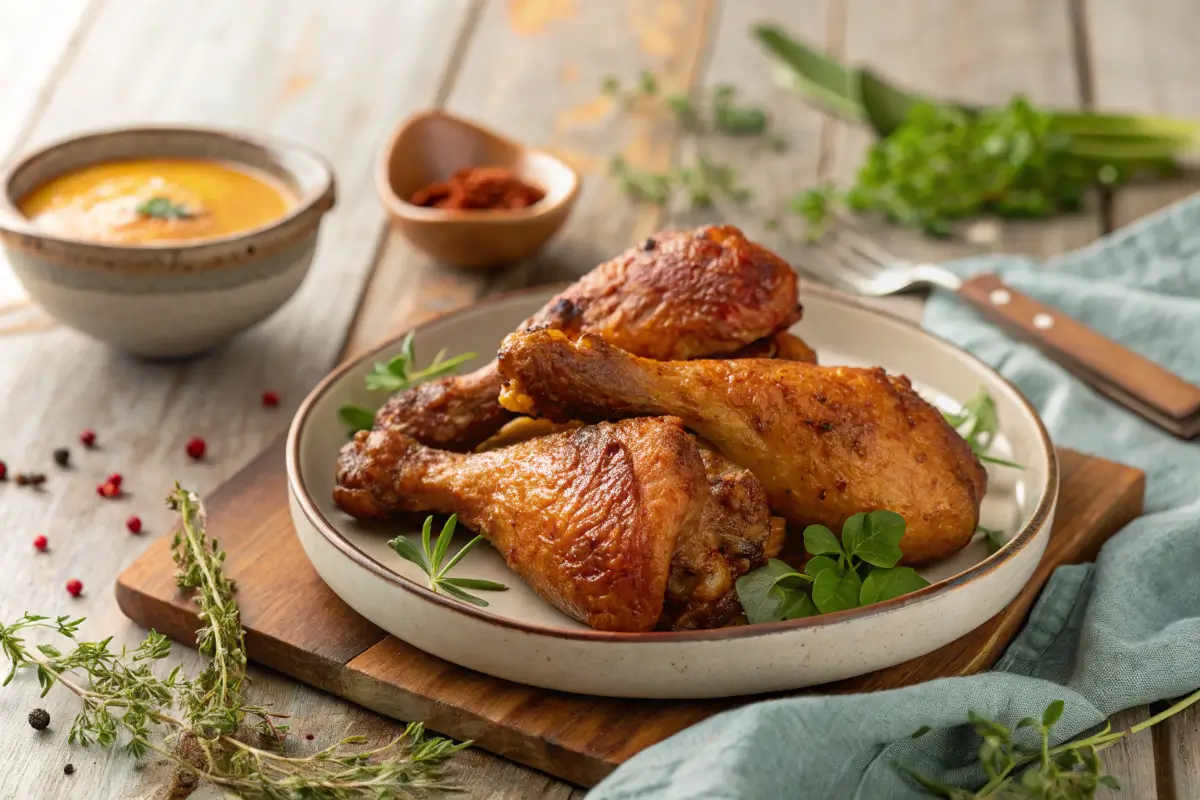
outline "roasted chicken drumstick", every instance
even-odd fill
[[[741,618],[734,585],[736,578],[777,552],[782,543],[782,520],[770,519],[763,485],[749,472],[702,448],[676,418],[652,417],[576,428],[482,453],[461,454],[424,447],[399,430],[362,431],[342,450],[334,498],[339,507],[358,518],[381,518],[400,511],[456,512],[463,523],[484,535],[505,557],[510,567],[554,607],[596,629],[610,631],[719,627]]]
[[[679,360],[730,354],[784,330],[799,319],[796,275],[788,264],[767,249],[748,240],[733,226],[710,226],[691,231],[663,232],[592,270],[553,299],[519,329],[558,329],[573,338],[588,331],[631,353],[662,360]],[[394,395],[377,414],[376,427],[398,429],[427,445],[454,450],[470,450],[496,432],[512,415],[496,402],[502,382],[493,362],[468,375],[443,378]],[[761,347],[791,358],[811,357],[811,351],[794,337],[763,343]]]
[[[499,353],[499,369],[508,381],[500,402],[512,411],[558,419],[590,420],[665,414],[681,417],[685,425],[716,445],[732,461],[751,470],[764,483],[772,507],[798,534],[807,524],[822,523],[836,532],[847,518],[858,512],[887,508],[904,516],[908,528],[900,545],[908,564],[920,563],[946,556],[964,546],[975,532],[987,475],[968,445],[946,422],[939,411],[920,398],[904,377],[891,377],[880,368],[825,367],[796,362],[757,359],[731,360],[657,361],[633,356],[588,333],[573,341],[556,330],[511,334]]]

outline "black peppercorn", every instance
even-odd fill
[[[651,251],[655,249],[657,244],[654,238],[651,237],[646,239],[640,244],[639,249],[645,252]]]
[[[75,769],[74,765],[71,763],[69,763],[64,766],[63,771],[65,775],[70,775],[74,773]]]
[[[66,448],[58,448],[53,451],[53,459],[58,466],[65,468],[69,466],[70,458],[70,451]]]
[[[28,721],[31,727],[39,731],[45,730],[50,725],[50,714],[44,709],[40,708],[36,708],[29,713],[28,717]]]

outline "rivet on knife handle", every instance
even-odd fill
[[[1173,420],[1184,420],[1200,413],[1200,388],[1061,312],[1009,287],[996,275],[984,274],[964,281],[958,293],[985,315],[1036,346],[1074,371],[1112,385]]]

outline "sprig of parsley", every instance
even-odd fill
[[[164,219],[187,219],[195,216],[185,205],[175,203],[167,196],[155,196],[148,199],[135,208],[135,212],[144,217]]]
[[[1041,799],[1088,800],[1101,785],[1119,791],[1119,782],[1104,770],[1098,754],[1128,736],[1143,731],[1200,701],[1200,691],[1196,691],[1165,710],[1124,730],[1113,732],[1110,722],[1098,733],[1054,747],[1050,745],[1052,727],[1060,720],[1065,708],[1063,700],[1052,701],[1042,713],[1040,720],[1031,717],[1023,718],[1012,730],[972,711],[968,713],[968,720],[982,740],[979,750],[979,761],[989,780],[979,791],[964,790],[929,778],[903,765],[894,765],[918,782],[931,795],[952,800]],[[1014,732],[1028,728],[1039,734],[1034,748],[1013,742]],[[927,725],[915,732],[912,738],[918,738],[932,730]]]
[[[880,510],[852,515],[843,525],[841,539],[824,525],[809,525],[803,533],[804,546],[810,557],[801,573],[782,561],[772,559],[763,567],[744,575],[735,582],[738,596],[749,621],[753,624],[806,617],[874,604],[924,588],[930,584],[912,568],[896,566],[903,555],[899,545],[906,527],[903,517],[893,511]]]
[[[364,377],[367,390],[393,393],[407,389],[425,381],[451,373],[465,362],[475,357],[474,353],[465,353],[449,358],[445,357],[445,348],[439,351],[429,366],[419,370],[414,369],[415,359],[412,331],[404,337],[401,347],[401,352],[386,362],[375,362],[371,371]],[[339,417],[351,428],[351,433],[372,428],[374,423],[374,413],[369,409],[355,405],[344,405],[339,410]]]
[[[948,423],[962,435],[980,461],[1023,470],[1024,466],[1007,460],[991,456],[987,454],[999,429],[999,421],[995,401],[985,388],[981,387],[976,394],[969,399],[958,412],[942,412]]]
[[[443,592],[461,601],[481,607],[488,607],[487,601],[468,593],[465,589],[488,591],[505,591],[508,587],[504,584],[482,579],[456,578],[447,577],[447,573],[484,537],[479,534],[464,546],[446,563],[442,563],[452,539],[457,522],[457,515],[452,515],[444,525],[435,542],[431,543],[432,516],[426,518],[423,526],[420,550],[411,540],[402,535],[388,542],[388,546],[400,556],[421,568],[429,578],[430,589],[436,593]]]

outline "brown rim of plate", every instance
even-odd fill
[[[97,253],[133,250],[156,253],[191,251],[227,245],[280,228],[315,212],[323,213],[333,207],[335,196],[335,179],[332,165],[326,158],[311,148],[289,141],[272,139],[253,133],[246,133],[230,128],[165,124],[102,128],[59,139],[22,155],[0,171],[0,219],[7,218],[0,226],[0,236],[6,233],[37,238],[60,246],[93,248]],[[57,236],[36,228],[9,197],[8,188],[13,177],[28,165],[55,150],[114,135],[139,133],[202,135],[259,148],[267,154],[295,153],[312,160],[321,170],[322,178],[318,186],[296,197],[294,206],[280,217],[250,229],[220,236],[186,240],[169,240],[140,244],[101,242]],[[243,164],[235,159],[224,159],[253,169],[253,165]],[[221,161],[220,156],[196,156]]]
[[[617,641],[625,643],[654,643],[708,641],[763,636],[801,628],[829,625],[896,610],[941,596],[989,573],[1024,549],[1039,534],[1058,498],[1058,465],[1054,447],[1039,415],[1022,393],[997,371],[964,349],[931,333],[911,321],[867,305],[842,292],[801,282],[801,292],[820,295],[829,300],[863,310],[930,337],[934,342],[964,354],[1009,387],[1035,421],[1048,462],[1047,478],[1040,500],[1029,520],[1003,547],[966,570],[917,591],[873,605],[794,620],[691,631],[610,632],[549,627],[518,622],[448,598],[396,573],[349,542],[314,504],[298,469],[299,445],[313,406],[336,382],[363,362],[374,360],[383,352],[397,347],[403,336],[398,336],[337,367],[318,384],[300,404],[289,430],[286,449],[286,467],[289,489],[307,517],[327,541],[352,560],[388,582],[423,599],[485,623],[537,635],[591,641]],[[415,327],[413,331],[459,316],[485,305],[533,294],[543,294],[564,288],[565,283],[530,288],[493,295],[477,303],[439,315]]]

